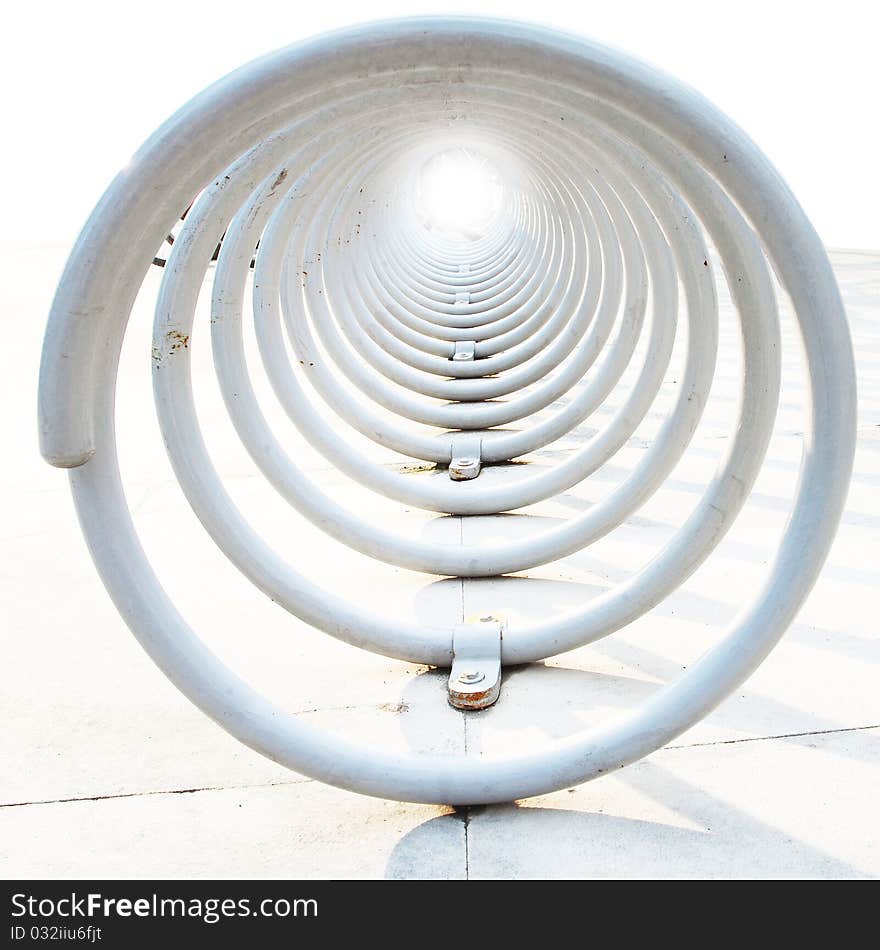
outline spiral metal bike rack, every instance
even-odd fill
[[[431,18],[367,24],[293,45],[237,70],[190,101],[149,139],[102,197],[71,254],[49,317],[40,380],[40,435],[44,457],[69,473],[81,525],[104,583],[133,633],[160,668],[196,705],[248,746],[302,774],[367,794],[408,801],[467,804],[506,801],[567,787],[630,763],[672,739],[707,713],[756,668],[784,632],[818,576],[841,514],[854,452],[855,387],[851,345],[839,292],[820,240],[782,179],[742,131],[696,92],[635,60],[586,40],[530,26],[469,18]],[[749,494],[768,445],[780,388],[780,335],[772,270],[793,305],[809,371],[809,425],[793,512],[763,584],[714,648],[634,710],[539,752],[498,759],[386,752],[322,732],[264,699],[208,650],[165,594],[140,544],[126,502],[115,445],[114,408],[118,360],[129,314],[155,254],[195,195],[199,196],[170,247],[156,304],[152,360],[155,400],[164,440],[183,492],[214,542],[254,585],[295,616],[348,644],[406,660],[451,668],[450,702],[474,710],[496,700],[503,666],[535,661],[604,637],[634,621],[678,588],[719,544]],[[574,612],[537,622],[418,625],[370,613],[304,578],[257,534],[226,492],[199,430],[192,387],[189,343],[198,293],[219,244],[212,280],[211,341],[220,386],[237,434],[269,482],[296,509],[343,544],[398,567],[457,577],[491,576],[548,563],[584,548],[622,524],[664,483],[696,430],[714,374],[718,335],[715,259],[737,311],[744,363],[738,419],[725,456],[694,511],[646,567]],[[271,430],[252,387],[243,349],[243,318],[249,286],[260,353],[276,397],[307,440],[340,471],[375,492],[413,507],[461,515],[505,512],[555,497],[599,470],[626,443],[656,399],[678,332],[686,335],[686,356],[675,402],[641,461],[614,491],[582,514],[522,541],[454,545],[404,537],[339,506],[304,473]],[[456,236],[427,228],[416,207],[420,171],[452,137],[456,148],[492,164],[501,194],[497,211],[480,234]],[[551,467],[499,482],[482,469],[549,446],[596,413],[639,351],[644,355],[621,405],[585,444]],[[348,444],[347,427],[402,455],[448,468],[449,477],[413,478],[363,458]],[[326,423],[327,405],[342,422],[338,430]]]

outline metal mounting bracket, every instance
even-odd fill
[[[475,358],[476,341],[456,341],[454,345],[454,352],[451,358],[454,361],[473,361]]]
[[[467,480],[475,478],[481,473],[481,437],[466,433],[453,435],[451,449],[451,460],[449,466],[449,477],[453,480]]]
[[[456,625],[453,636],[453,651],[454,657],[448,684],[448,701],[455,708],[465,710],[481,710],[493,705],[499,697],[501,685],[501,642],[503,634],[503,623],[490,616],[482,618],[478,623]]]

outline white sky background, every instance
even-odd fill
[[[533,20],[586,35],[648,60],[695,86],[744,127],[785,176],[828,246],[880,249],[880,104],[880,5],[874,0],[814,2],[675,0],[605,0],[601,2],[494,0],[444,8],[443,3],[333,0],[305,3],[270,0],[159,0],[128,2],[11,0],[3,9],[0,54],[3,104],[2,181],[3,241],[70,243],[111,178],[148,135],[182,103],[217,78],[256,56],[313,34],[371,18],[453,12]]]

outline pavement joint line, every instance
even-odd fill
[[[183,795],[217,791],[232,791],[291,786],[302,784],[313,783],[313,779],[306,777],[292,780],[242,785],[224,785],[197,787],[184,789],[165,789],[98,795],[6,803],[0,803],[0,809],[82,802],[90,802],[167,795]]]
[[[880,729],[880,723],[871,725],[848,727],[773,735],[746,737],[741,738],[675,745],[669,745],[658,751],[684,749],[775,740],[802,737],[817,736]]]
[[[464,838],[464,847],[465,881],[469,881],[469,835],[470,809],[466,806],[464,810],[463,820]],[[460,589],[461,623],[465,623],[466,609],[466,596],[465,577],[459,578]],[[467,711],[461,710],[463,733],[463,756],[468,757],[468,726]],[[459,516],[459,544],[464,545],[464,521],[463,516]]]
[[[94,801],[100,801],[154,796],[194,794],[203,792],[247,790],[288,786],[311,783],[313,779],[304,777],[289,781],[261,783],[250,785],[223,785],[198,787],[183,789],[165,789],[136,792],[5,803],[0,803],[0,809]],[[880,723],[872,725],[860,726],[763,736],[666,746],[666,751],[774,740],[864,731],[880,729]],[[469,812],[465,812],[465,859],[467,872],[468,852],[468,836]],[[466,720],[464,725],[466,742]]]
[[[470,807],[469,806],[465,808],[464,819],[464,835],[465,857],[465,880],[470,881],[469,870],[469,827],[471,815]]]

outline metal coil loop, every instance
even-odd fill
[[[854,448],[854,372],[845,315],[823,246],[783,181],[745,135],[698,94],[645,65],[582,39],[506,22],[445,18],[372,24],[297,44],[243,67],[193,99],[152,136],[102,197],[71,255],[49,319],[41,377],[41,434],[44,456],[69,472],[81,523],[103,580],[138,639],[180,690],[243,742],[299,772],[365,793],[404,800],[467,803],[511,800],[581,782],[651,752],[703,716],[759,664],[792,619],[823,563],[842,509]],[[212,354],[227,410],[242,443],[276,492],[341,543],[400,568],[459,577],[494,576],[556,561],[597,541],[635,514],[669,477],[697,429],[714,376],[719,342],[717,269],[738,313],[743,373],[738,418],[725,456],[695,508],[654,559],[630,578],[571,613],[503,629],[501,664],[530,662],[588,643],[631,623],[676,590],[712,552],[735,519],[762,466],[780,394],[780,334],[774,273],[794,307],[810,374],[811,421],[794,512],[764,585],[711,652],[627,716],[539,753],[495,760],[388,754],[318,732],[260,697],[205,647],[163,591],[139,543],[129,513],[116,459],[113,412],[117,365],[128,316],[150,264],[184,208],[189,209],[167,255],[155,312],[152,376],[160,427],[181,488],[213,541],[252,583],[288,611],[334,637],[397,658],[448,667],[455,660],[455,624],[427,627],[375,615],[312,583],[262,539],[229,497],[199,429],[191,375],[192,324],[202,283],[210,280]],[[264,372],[287,415],[317,452],[360,485],[408,506],[461,515],[505,513],[556,497],[601,469],[624,447],[656,403],[678,340],[684,349],[676,396],[638,466],[604,498],[565,522],[512,542],[447,544],[401,535],[341,506],[299,467],[263,414],[246,359],[242,322],[252,314]],[[460,162],[478,166],[483,186],[460,196],[465,221],[450,225],[442,205],[428,210],[433,175],[455,175]],[[501,473],[494,467],[556,444],[588,420],[596,424],[591,437],[550,466]],[[408,458],[440,466],[431,478],[415,478],[365,457],[351,445],[351,431]],[[624,394],[610,414],[600,412],[613,392]]]

